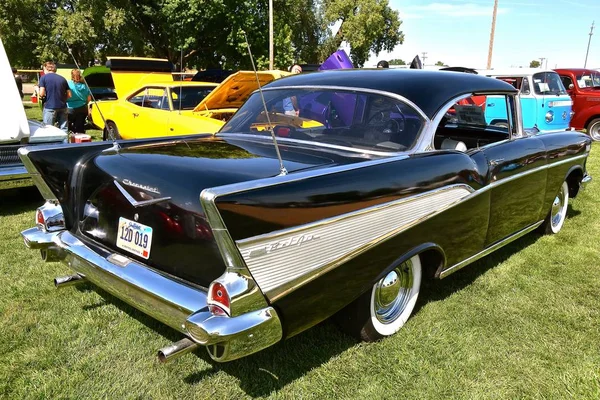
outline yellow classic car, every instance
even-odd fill
[[[241,71],[230,76],[219,85],[205,82],[173,81],[168,60],[152,59],[110,58],[107,64],[111,70],[117,96],[116,100],[99,101],[92,105],[91,118],[95,126],[103,130],[105,139],[113,136],[118,139],[129,139],[217,132],[257,87],[255,72]],[[290,73],[282,71],[259,71],[258,75],[261,86]]]

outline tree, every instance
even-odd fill
[[[533,60],[531,61],[529,66],[532,68],[539,68],[541,64],[540,65],[540,61],[536,60]]]
[[[162,57],[180,65],[182,57],[184,66],[200,68],[223,66],[228,69],[248,69],[251,65],[245,38],[247,35],[258,69],[268,66],[268,0],[222,0],[216,1],[194,0],[58,0],[51,1],[27,0],[3,0],[0,4],[0,33],[11,61],[21,66],[39,66],[42,61],[52,59],[58,62],[72,62],[69,49],[79,64],[83,66],[91,59],[105,59],[108,55]],[[351,46],[351,56],[355,66],[362,66],[371,52],[390,50],[403,41],[398,13],[390,8],[387,0],[308,0],[301,2],[290,0],[277,0],[274,5],[275,67],[286,68],[294,62],[320,63],[345,42]],[[334,36],[329,28],[336,22],[342,22],[339,30]]]
[[[444,67],[447,66],[444,62],[440,61],[437,61],[435,64],[435,66],[440,66]]]
[[[392,51],[396,45],[403,43],[404,35],[400,28],[401,22],[398,12],[390,8],[388,0],[322,0],[323,11],[323,23],[327,26],[331,26],[338,21],[342,23],[334,36],[325,31],[323,45],[320,49],[322,59],[338,49],[344,41],[351,46],[351,57],[353,64],[357,67],[362,67],[372,51],[377,55],[383,50]]]
[[[404,60],[400,59],[393,59],[389,61],[390,66],[391,65],[406,65],[406,62]]]

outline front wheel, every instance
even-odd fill
[[[586,130],[588,135],[595,141],[600,141],[600,118],[595,118],[587,125]]]
[[[567,181],[564,181],[558,193],[553,201],[550,212],[543,223],[542,227],[545,234],[555,234],[560,231],[566,218],[569,196],[569,189]]]
[[[107,121],[105,127],[103,131],[103,140],[118,140],[122,139],[120,135],[119,131],[116,125],[113,121]]]
[[[337,315],[338,321],[345,331],[365,341],[374,341],[392,335],[402,328],[414,309],[420,289],[422,273],[420,259],[417,255],[399,265],[373,285],[371,290],[364,294],[348,306]]]

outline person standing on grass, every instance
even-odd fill
[[[17,68],[12,67],[12,71],[15,81],[22,101],[24,97],[23,88],[23,83],[22,78],[18,73],[18,72]]]
[[[66,101],[72,96],[66,79],[56,73],[56,66],[54,62],[48,61],[43,66],[44,73],[39,82],[40,97],[45,98],[43,113],[43,123],[49,125],[53,125],[58,122],[59,128],[67,133],[68,124],[67,107]]]
[[[73,69],[71,72],[71,80],[68,81],[68,86],[71,93],[71,97],[67,99],[68,115],[69,130],[74,133],[85,133],[85,120],[89,111],[88,104],[91,100],[91,94],[81,75],[81,71],[78,69]]]

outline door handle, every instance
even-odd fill
[[[487,107],[494,107],[495,105],[495,103],[489,103],[488,102]]]
[[[133,113],[133,117],[138,117],[139,115],[139,113]]]
[[[504,162],[506,160],[502,158],[494,160],[489,161],[491,166],[496,166]]]
[[[171,126],[170,131],[174,131],[174,127],[173,129]]]

